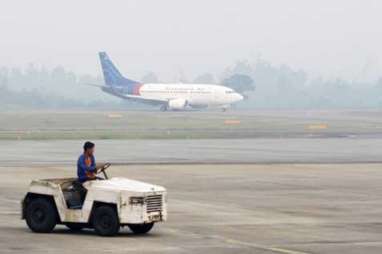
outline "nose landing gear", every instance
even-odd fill
[[[164,112],[167,111],[168,111],[168,105],[164,104],[160,107],[160,111]]]

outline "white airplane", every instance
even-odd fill
[[[220,108],[224,110],[228,109],[233,104],[243,100],[243,96],[232,89],[224,86],[207,84],[146,84],[123,77],[119,71],[112,62],[105,52],[100,52],[99,55],[105,81],[105,85],[101,87],[102,91],[121,98],[160,106],[161,111],[174,110],[184,110],[188,108]]]

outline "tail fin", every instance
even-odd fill
[[[101,64],[105,82],[106,85],[109,86],[123,87],[125,86],[129,87],[130,86],[134,86],[140,84],[140,82],[128,79],[122,76],[122,75],[112,62],[106,53],[107,52],[99,52],[99,56]]]

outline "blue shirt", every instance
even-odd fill
[[[77,166],[77,170],[78,180],[82,183],[88,180],[88,177],[86,176],[86,172],[95,172],[96,168],[95,157],[93,156],[90,157],[91,161],[91,165],[89,166],[86,165],[85,159],[85,155],[83,153],[78,159]]]

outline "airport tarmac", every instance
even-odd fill
[[[65,166],[17,167],[9,166],[0,168],[0,253],[196,253],[270,253],[293,254],[316,253],[361,253],[365,254],[382,252],[382,164],[320,164],[232,165],[143,165],[115,166],[109,170],[111,175],[128,177],[166,186],[169,192],[169,219],[167,223],[157,225],[148,236],[134,236],[125,228],[118,237],[111,238],[101,238],[89,230],[78,233],[72,233],[63,226],[58,226],[52,234],[40,234],[32,233],[20,218],[20,201],[31,179],[72,176],[76,173],[73,167]]]
[[[0,114],[0,245],[0,253],[136,253],[279,253],[289,254],[324,253],[382,253],[382,184],[382,131],[381,112],[263,112],[258,111],[227,114],[203,113],[194,112],[190,114],[172,112],[158,117],[152,112],[125,112],[111,115],[104,112],[46,112],[6,113]],[[88,138],[95,142],[97,160],[114,163],[110,175],[128,177],[162,185],[169,189],[169,222],[159,225],[147,236],[134,236],[125,228],[116,238],[100,238],[89,229],[79,233],[72,233],[63,226],[58,226],[53,234],[32,234],[20,218],[20,201],[31,179],[74,176],[76,159],[82,151],[83,142]],[[218,139],[192,138],[192,133],[197,133],[196,137],[205,137],[206,130],[209,138],[216,131]],[[227,119],[240,120],[240,125],[224,125]]]

